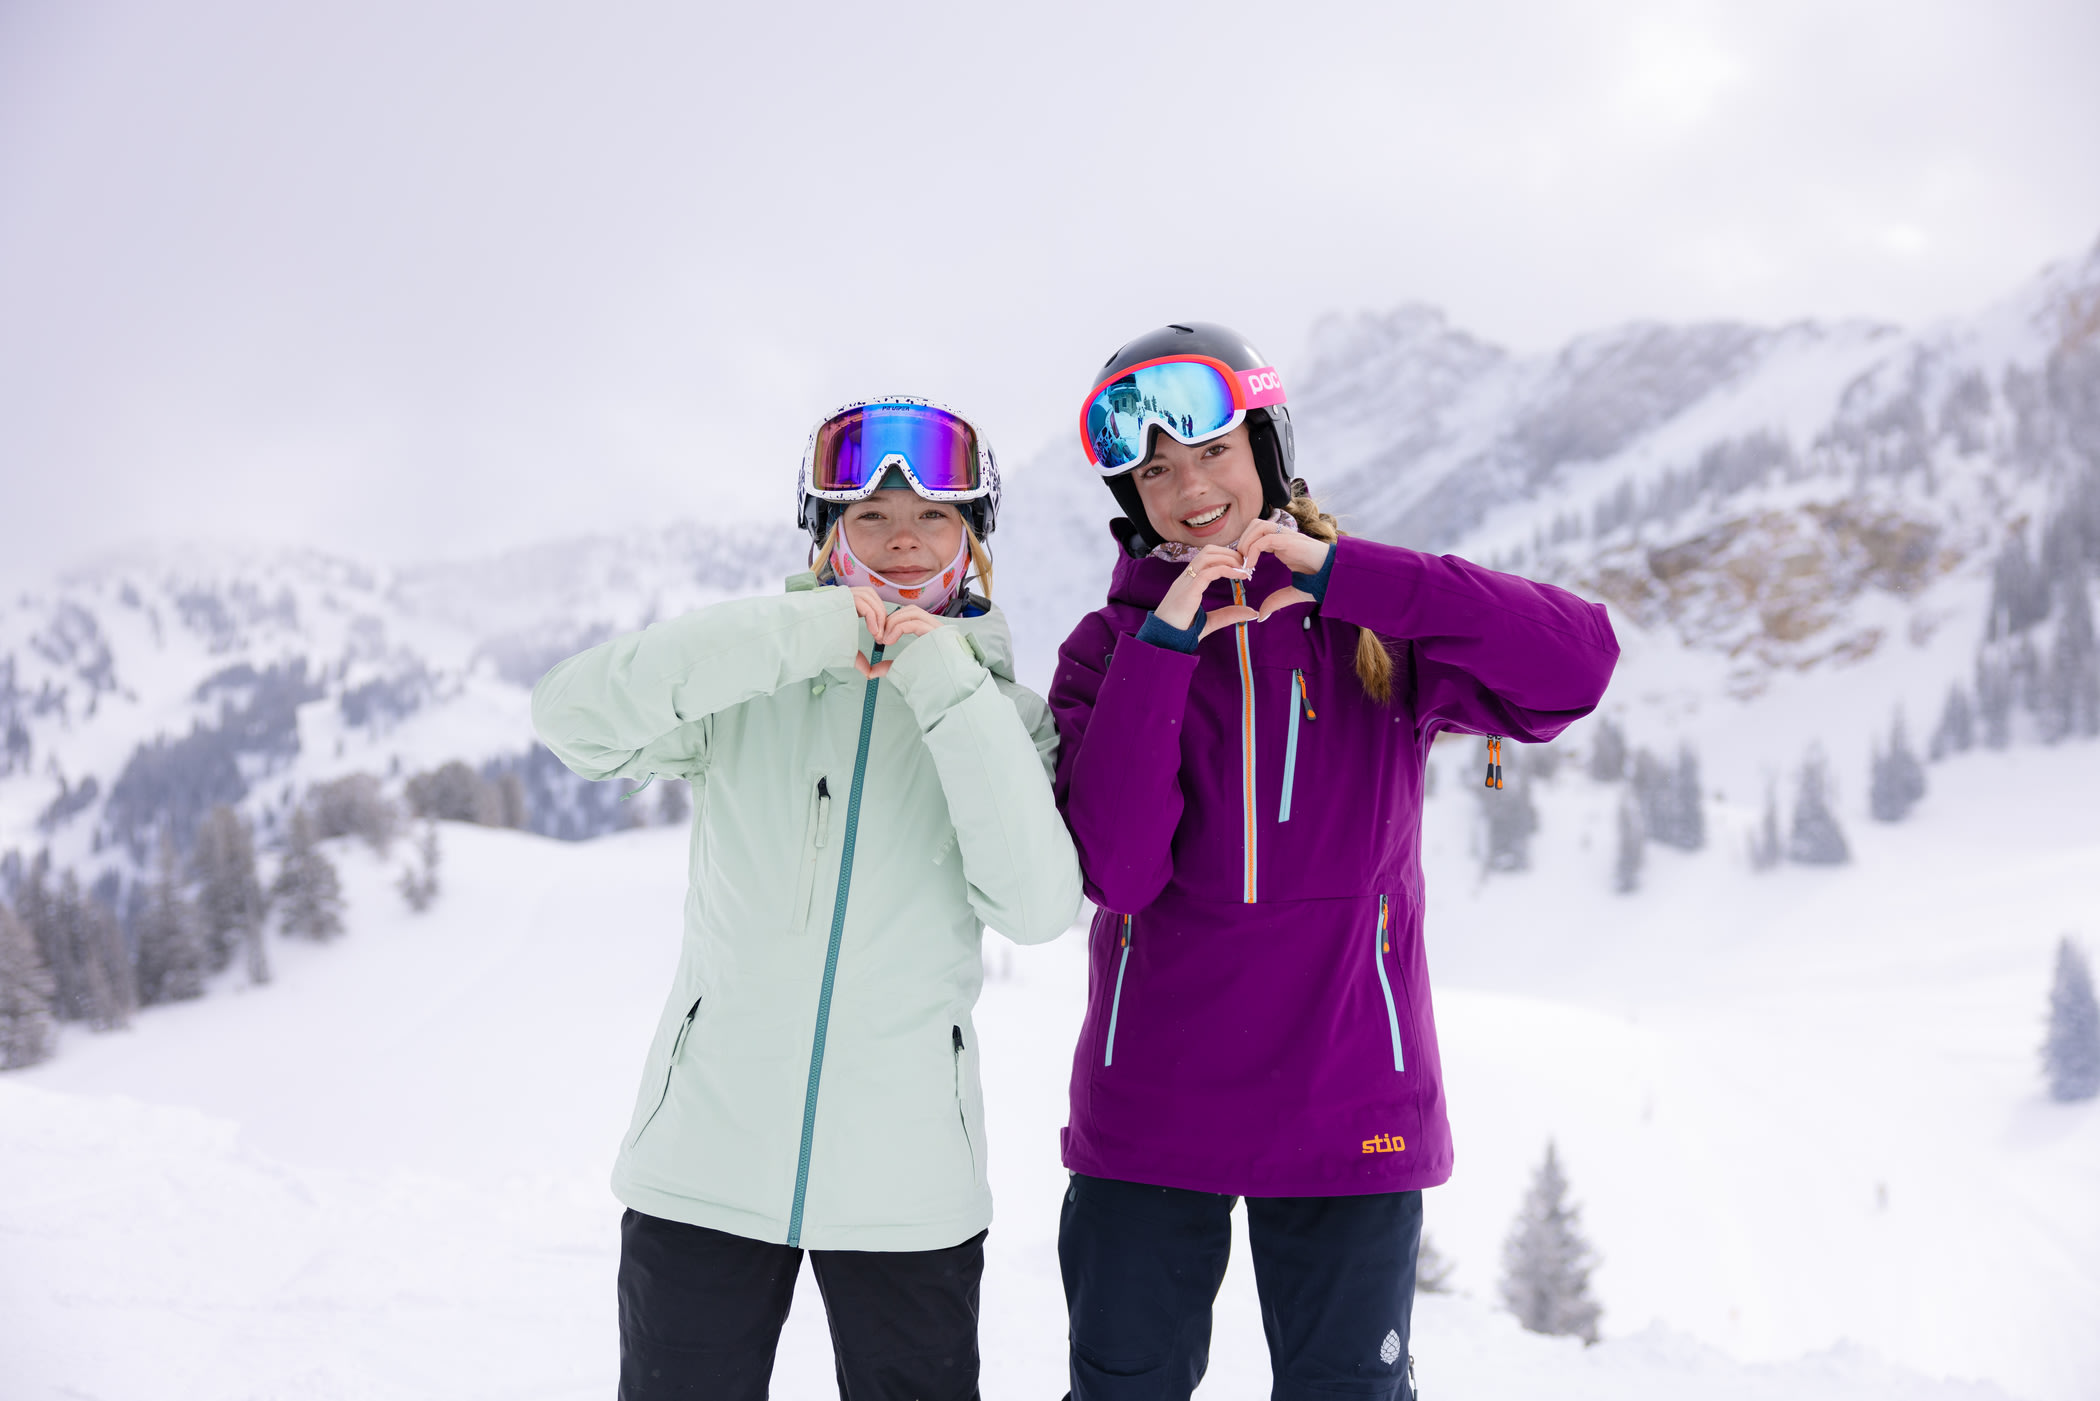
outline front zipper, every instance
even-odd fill
[[[630,1146],[637,1143],[666,1100],[671,1077],[693,1026],[703,999],[697,996],[681,1024],[668,1057],[657,1101],[636,1131],[630,1141]]]
[[[1390,950],[1388,897],[1380,894],[1376,938],[1373,950],[1374,962],[1383,994],[1390,1032],[1395,1071],[1404,1073],[1405,1069],[1400,1027],[1390,977],[1387,970],[1385,956]]]
[[[959,1118],[966,1143],[971,1153],[974,1182],[978,1176],[977,1156],[967,1119],[963,1070],[963,1059],[966,1049],[960,1025],[951,1027],[953,1052],[955,1094]]]
[[[1287,823],[1290,819],[1301,712],[1306,720],[1316,720],[1302,670],[1294,669],[1291,676],[1290,690],[1287,699],[1290,711],[1280,810],[1278,821]]]
[[[1114,1043],[1122,989],[1130,951],[1132,927],[1132,915],[1122,915],[1121,951],[1118,964],[1116,981],[1112,998],[1110,1019],[1106,1035],[1103,1068],[1112,1067]]]
[[[791,1248],[799,1246],[812,1154],[815,1121],[828,1026],[849,894],[859,814],[880,681],[872,676],[865,684],[861,725],[843,833],[840,873],[818,1006],[806,1093],[796,1179],[786,1243]],[[869,654],[870,665],[881,662],[883,647],[876,643]]]
[[[1240,623],[1234,629],[1242,692],[1242,787],[1243,809],[1243,903],[1255,903],[1257,896],[1257,823],[1255,721],[1255,705],[1248,624]],[[1246,598],[1243,581],[1233,580],[1230,585],[1235,605],[1245,606]]]

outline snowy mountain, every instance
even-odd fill
[[[1738,786],[1797,761],[1799,745],[1863,746],[1900,701],[1927,727],[1951,682],[1970,680],[1994,605],[2007,606],[2002,549],[2024,549],[2031,581],[2010,620],[2041,656],[2052,645],[2051,550],[2100,565],[2100,523],[2045,541],[2045,524],[2076,508],[2100,520],[2100,246],[1971,320],[1910,334],[1880,326],[1631,326],[1584,337],[1552,354],[1518,355],[1479,341],[1423,307],[1325,321],[1313,338],[1309,365],[1291,372],[1302,472],[1353,530],[1419,547],[1452,551],[1562,583],[1610,603],[1630,656],[1612,704],[1654,710],[1655,740],[1700,739]],[[100,869],[140,863],[149,833],[166,822],[184,837],[209,802],[238,801],[266,828],[303,785],[347,771],[399,776],[452,759],[518,769],[536,798],[535,829],[584,836],[618,824],[610,808],[532,757],[525,691],[547,664],[584,644],[713,599],[775,586],[804,556],[793,529],[754,522],[732,534],[678,526],[652,536],[558,541],[487,560],[389,572],[310,552],[263,555],[199,550],[108,560],[0,607],[0,851],[49,846],[60,863]],[[1062,442],[1010,470],[997,592],[1014,617],[1024,679],[1047,685],[1057,643],[1099,594],[1110,561],[1107,495]],[[1756,727],[1788,743],[1765,749],[1716,742],[1758,697],[1795,720]]]

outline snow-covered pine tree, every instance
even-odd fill
[[[1788,859],[1799,864],[1841,865],[1849,861],[1849,847],[1830,804],[1827,766],[1820,750],[1815,748],[1804,762],[1797,777],[1797,792],[1787,850]]]
[[[1617,843],[1613,874],[1613,890],[1624,895],[1638,890],[1645,858],[1645,834],[1644,825],[1635,802],[1630,796],[1622,796],[1617,811]]]
[[[2096,1001],[2090,968],[2084,953],[2065,935],[2059,942],[2051,991],[2047,1033],[2041,1052],[2051,1097],[2063,1103],[2100,1096],[2100,1003]]]
[[[689,781],[679,779],[665,779],[659,781],[662,792],[658,800],[658,822],[667,826],[680,826],[687,823],[691,816],[691,790]]]
[[[338,875],[332,863],[318,847],[311,818],[303,807],[294,810],[288,831],[287,845],[271,895],[281,906],[281,924],[284,934],[322,942],[343,933],[343,902]]]
[[[1672,782],[1672,811],[1673,845],[1687,851],[1695,851],[1704,848],[1705,827],[1700,767],[1697,755],[1689,744],[1682,744]]]
[[[439,870],[441,856],[436,822],[426,821],[416,843],[417,863],[404,868],[396,887],[412,911],[420,913],[428,909],[440,891]]]
[[[226,968],[237,954],[245,951],[249,981],[257,985],[269,982],[266,948],[262,937],[268,908],[259,878],[252,835],[247,821],[229,805],[218,805],[209,810],[201,822],[191,854],[192,868],[199,887],[198,913],[210,967],[214,972]]]
[[[31,931],[4,904],[0,904],[0,1070],[25,1068],[45,1060],[53,1050],[55,1029],[52,1012],[56,984]]]
[[[183,889],[172,834],[164,828],[158,843],[156,867],[136,923],[137,947],[137,979],[142,1006],[191,999],[203,995],[207,953],[197,912]]]
[[[1505,759],[1505,787],[1499,790],[1477,789],[1486,826],[1486,869],[1493,871],[1521,871],[1529,868],[1528,843],[1539,827],[1538,813],[1531,795],[1529,776]]]
[[[1989,749],[2002,750],[2010,744],[2014,686],[2011,674],[2004,661],[1992,654],[1994,650],[1987,647],[1979,652],[1976,664],[1976,710],[1980,725],[1982,742]]]
[[[1526,1330],[1549,1335],[1577,1336],[1593,1344],[1597,1339],[1600,1308],[1589,1293],[1589,1278],[1596,1265],[1595,1253],[1580,1233],[1580,1209],[1567,1201],[1567,1182],[1559,1163],[1551,1140],[1504,1247],[1501,1293],[1506,1305]]]
[[[1779,820],[1775,785],[1768,782],[1765,807],[1761,820],[1749,840],[1749,860],[1753,870],[1762,871],[1773,869],[1780,863],[1783,854],[1779,834]]]
[[[1930,744],[1930,759],[1937,761],[1951,754],[1965,752],[1972,748],[1975,738],[1974,715],[1966,690],[1957,682],[1950,686],[1941,717]]]
[[[1599,781],[1616,782],[1625,776],[1628,753],[1624,733],[1610,718],[1601,716],[1597,720],[1589,755],[1588,770],[1591,777]]]
[[[57,986],[56,1010],[61,1019],[84,1022],[97,1031],[124,1027],[137,1004],[136,986],[122,932],[114,913],[80,889],[76,875],[70,868],[62,873],[55,898],[49,903],[56,956],[51,959]]]
[[[2061,590],[2064,603],[2045,670],[2041,678],[2036,712],[2043,740],[2053,743],[2064,738],[2100,736],[2100,645],[2096,645],[2094,623],[2081,571],[2072,569]]]
[[[1925,769],[1909,746],[1903,714],[1899,705],[1895,713],[1886,751],[1876,744],[1870,757],[1870,811],[1876,820],[1893,823],[1904,818],[1926,791]]]
[[[1427,1294],[1448,1294],[1452,1292],[1451,1279],[1454,1265],[1442,1255],[1425,1232],[1419,1242],[1416,1266],[1416,1292]]]

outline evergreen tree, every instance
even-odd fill
[[[1617,847],[1614,865],[1613,889],[1621,894],[1632,893],[1638,889],[1645,858],[1645,835],[1643,823],[1632,797],[1622,797],[1617,812]]]
[[[2067,737],[2091,737],[2100,733],[2100,646],[2096,646],[2093,618],[2082,578],[2075,571],[2063,586],[2064,607],[2039,688],[2037,715],[2044,740],[2052,743]]]
[[[53,1050],[55,1030],[52,1013],[56,984],[31,931],[4,904],[0,904],[0,1070],[25,1068],[45,1060]]]
[[[438,832],[435,822],[426,822],[417,842],[418,864],[404,868],[396,887],[412,911],[422,913],[433,903],[440,889],[439,875],[440,855]]]
[[[1539,817],[1530,792],[1528,777],[1513,765],[1505,762],[1505,787],[1498,790],[1478,789],[1486,826],[1486,868],[1491,871],[1520,871],[1528,869],[1528,842],[1539,828]]]
[[[1599,781],[1614,782],[1624,778],[1628,754],[1624,733],[1610,718],[1599,716],[1589,756],[1588,770],[1591,777]]]
[[[1894,716],[1888,746],[1885,751],[1877,744],[1872,753],[1870,764],[1870,809],[1874,818],[1883,822],[1901,821],[1926,791],[1925,769],[1909,746],[1903,716],[1899,707]]]
[[[1775,868],[1782,858],[1776,790],[1776,786],[1768,783],[1766,802],[1762,818],[1749,843],[1749,858],[1753,870],[1764,871]]]
[[[1705,828],[1700,768],[1696,753],[1687,743],[1680,748],[1673,786],[1673,844],[1684,850],[1695,851],[1704,848]]]
[[[203,995],[207,953],[196,909],[187,898],[180,879],[172,835],[164,828],[159,841],[156,870],[137,920],[137,977],[142,1006],[190,999]]]
[[[1802,864],[1836,865],[1849,862],[1849,848],[1829,801],[1829,783],[1826,764],[1819,750],[1811,753],[1799,772],[1787,853],[1789,860]]]
[[[192,868],[199,886],[198,915],[211,971],[227,968],[237,954],[245,952],[250,983],[261,984],[270,981],[263,935],[267,912],[266,900],[259,878],[252,835],[246,820],[230,806],[217,805],[208,812],[200,824],[192,854]]]
[[[1416,1264],[1416,1289],[1419,1294],[1448,1294],[1452,1292],[1451,1278],[1454,1270],[1453,1264],[1444,1257],[1425,1233],[1420,1239]]]
[[[1981,722],[1982,740],[1987,749],[2002,750],[2009,745],[2011,737],[2011,720],[2014,692],[2013,680],[2007,665],[1987,650],[1979,652],[1976,664],[1976,711]]]
[[[56,1009],[60,1019],[85,1022],[95,1031],[123,1028],[136,1004],[135,984],[122,932],[114,913],[81,890],[76,875],[69,868],[61,876],[56,894],[48,906],[52,925],[49,941],[56,951],[51,963],[56,983]]]
[[[1974,744],[1974,717],[1966,691],[1958,683],[1950,686],[1941,718],[1930,745],[1930,756],[1935,762],[1949,755],[1968,751]]]
[[[1683,745],[1674,767],[1643,748],[1635,755],[1632,767],[1632,785],[1648,839],[1683,850],[1698,850],[1704,846],[1705,831],[1699,762],[1689,745]]]
[[[1600,1307],[1590,1296],[1589,1279],[1596,1263],[1593,1250],[1580,1233],[1579,1208],[1568,1203],[1566,1182],[1551,1141],[1504,1247],[1501,1293],[1507,1306],[1526,1330],[1549,1335],[1577,1336],[1590,1343],[1597,1341]]]
[[[285,853],[271,894],[281,903],[284,934],[324,942],[343,933],[343,903],[338,875],[332,863],[318,847],[311,816],[302,807],[295,809],[289,827]]]
[[[2064,1103],[2100,1096],[2100,1003],[2096,1003],[2090,967],[2082,951],[2066,935],[2059,943],[2051,992],[2047,1034],[2041,1053],[2051,1097]]]
[[[680,826],[687,823],[691,816],[691,791],[689,782],[678,779],[661,780],[662,793],[658,801],[658,821],[665,826]]]

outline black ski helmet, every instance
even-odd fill
[[[1267,367],[1269,363],[1240,333],[1214,322],[1172,323],[1133,339],[1111,355],[1094,378],[1094,388],[1111,381],[1121,372],[1149,361],[1184,355],[1209,356],[1235,370],[1248,371]],[[1287,408],[1280,404],[1247,410],[1245,421],[1264,497],[1264,512],[1282,508],[1293,498],[1294,436]],[[1144,511],[1131,469],[1104,479],[1143,544],[1142,554],[1163,542]]]

